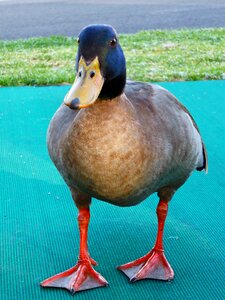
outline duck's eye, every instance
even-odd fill
[[[80,43],[80,39],[78,37],[77,39],[77,43],[79,44]]]
[[[95,76],[95,72],[93,71],[91,71],[90,74],[90,78],[93,78]]]
[[[114,39],[110,40],[109,44],[111,47],[115,47],[117,43],[117,39],[116,38],[112,38]]]
[[[81,77],[82,75],[82,71],[79,71],[78,73],[78,77]]]

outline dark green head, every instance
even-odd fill
[[[82,56],[87,64],[89,64],[98,56],[100,67],[101,73],[104,79],[104,83],[98,98],[103,98],[107,99],[116,97],[122,93],[125,85],[126,79],[126,64],[125,59],[122,48],[119,43],[117,34],[115,30],[112,26],[106,25],[89,25],[82,30],[79,35],[78,40],[78,50],[76,62],[76,68],[78,72],[78,67],[81,56]]]
[[[76,65],[77,75],[74,83],[64,100],[64,103],[71,108],[74,109],[84,108],[94,104],[97,99],[112,99],[122,94],[126,83],[126,64],[124,55],[118,40],[118,37],[115,30],[110,25],[89,25],[80,32],[78,39],[78,49],[76,61]]]

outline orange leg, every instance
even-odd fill
[[[129,277],[131,282],[139,280],[148,278],[152,279],[165,280],[172,280],[174,276],[174,273],[164,254],[163,241],[163,236],[164,226],[168,210],[168,202],[166,201],[160,200],[157,208],[158,226],[158,230],[156,242],[152,250],[144,256],[132,262],[123,265],[118,267],[118,269],[125,273]]]
[[[83,290],[100,287],[108,285],[108,282],[98,273],[93,269],[92,265],[98,265],[90,256],[88,252],[88,246],[87,242],[88,236],[88,228],[90,217],[90,213],[89,208],[82,208],[84,209],[79,209],[78,220],[80,235],[80,246],[79,259],[76,265],[70,269],[44,280],[41,284],[42,287],[51,287],[64,288],[68,290],[73,294],[76,292]]]

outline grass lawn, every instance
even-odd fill
[[[225,79],[225,28],[218,28],[216,29],[174,30],[160,30],[144,31],[131,35],[120,35],[120,42],[124,50],[127,61],[127,78],[142,81],[166,81],[220,79]],[[0,86],[35,85],[44,85],[70,83],[74,80],[75,67],[75,57],[77,49],[76,39],[59,36],[54,36],[47,38],[32,38],[24,40],[8,41],[0,41]]]

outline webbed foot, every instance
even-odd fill
[[[85,260],[80,260],[76,265],[70,269],[66,270],[66,271],[53,276],[41,282],[41,287],[49,287],[64,288],[68,290],[73,294],[79,291],[100,287],[108,285],[108,282],[99,273],[95,271],[91,265],[91,261],[95,266],[96,262],[95,261]]]
[[[118,269],[122,271],[125,275],[129,277],[130,281],[130,282],[134,282],[138,280],[145,279],[150,278],[148,279],[168,280],[172,280],[174,277],[174,272],[167,260],[164,254],[164,251],[160,250],[157,250],[153,248],[148,254],[132,262],[123,265],[118,267]]]

